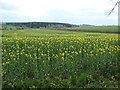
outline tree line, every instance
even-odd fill
[[[12,26],[11,27],[11,28],[14,27],[15,29],[15,26],[17,30],[18,30],[26,28],[58,28],[71,27],[75,27],[79,25],[76,25],[65,23],[49,22],[8,22],[10,23],[5,23],[2,25],[5,30],[6,25],[8,27]],[[9,29],[10,29],[10,28],[9,27]]]

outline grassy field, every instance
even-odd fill
[[[66,28],[68,27],[60,28],[52,28],[51,26],[51,29],[55,29],[67,31],[73,31],[86,32],[93,32],[97,33],[95,32],[100,33],[120,33],[120,26],[119,28],[116,24],[115,26],[84,26],[74,27]],[[5,26],[6,30],[16,30],[18,29],[14,26]],[[34,28],[23,27],[25,28],[23,29],[29,29],[29,30]],[[47,30],[47,26],[46,28],[43,28]],[[39,29],[41,28],[37,28],[35,29]],[[48,29],[50,29],[49,27]]]
[[[2,52],[3,52],[2,56],[3,78],[3,88],[21,88],[25,89],[40,88],[118,88],[119,77],[120,77],[118,70],[118,65],[120,64],[118,58],[118,53],[120,50],[120,46],[118,42],[118,34],[93,33],[77,32],[64,31],[56,30],[3,30],[2,37]]]
[[[69,28],[65,30],[76,31],[89,32],[94,32],[97,33],[95,32],[104,33],[120,33],[119,29],[120,29],[118,26],[79,26],[81,27],[73,28]],[[64,29],[63,28],[63,30],[64,30]]]

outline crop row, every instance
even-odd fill
[[[118,71],[118,56],[119,48],[118,39],[113,37],[114,38],[93,38],[89,37],[85,38],[80,37],[78,38],[47,38],[26,38],[28,37],[21,38],[17,37],[19,38],[3,38],[2,56],[3,76],[3,87],[22,87],[26,88],[51,87],[66,87],[70,88],[81,87],[88,87],[86,88],[93,87],[118,87],[119,74]]]

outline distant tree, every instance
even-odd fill
[[[12,28],[9,29],[12,30]]]

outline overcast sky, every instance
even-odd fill
[[[81,25],[79,24],[84,24],[101,25],[117,25],[118,23],[118,8],[116,8],[114,12],[109,16],[107,16],[107,14],[109,11],[114,5],[116,0],[0,0],[0,13],[2,21],[3,22],[16,22],[29,21],[52,22],[60,22],[76,24]]]

